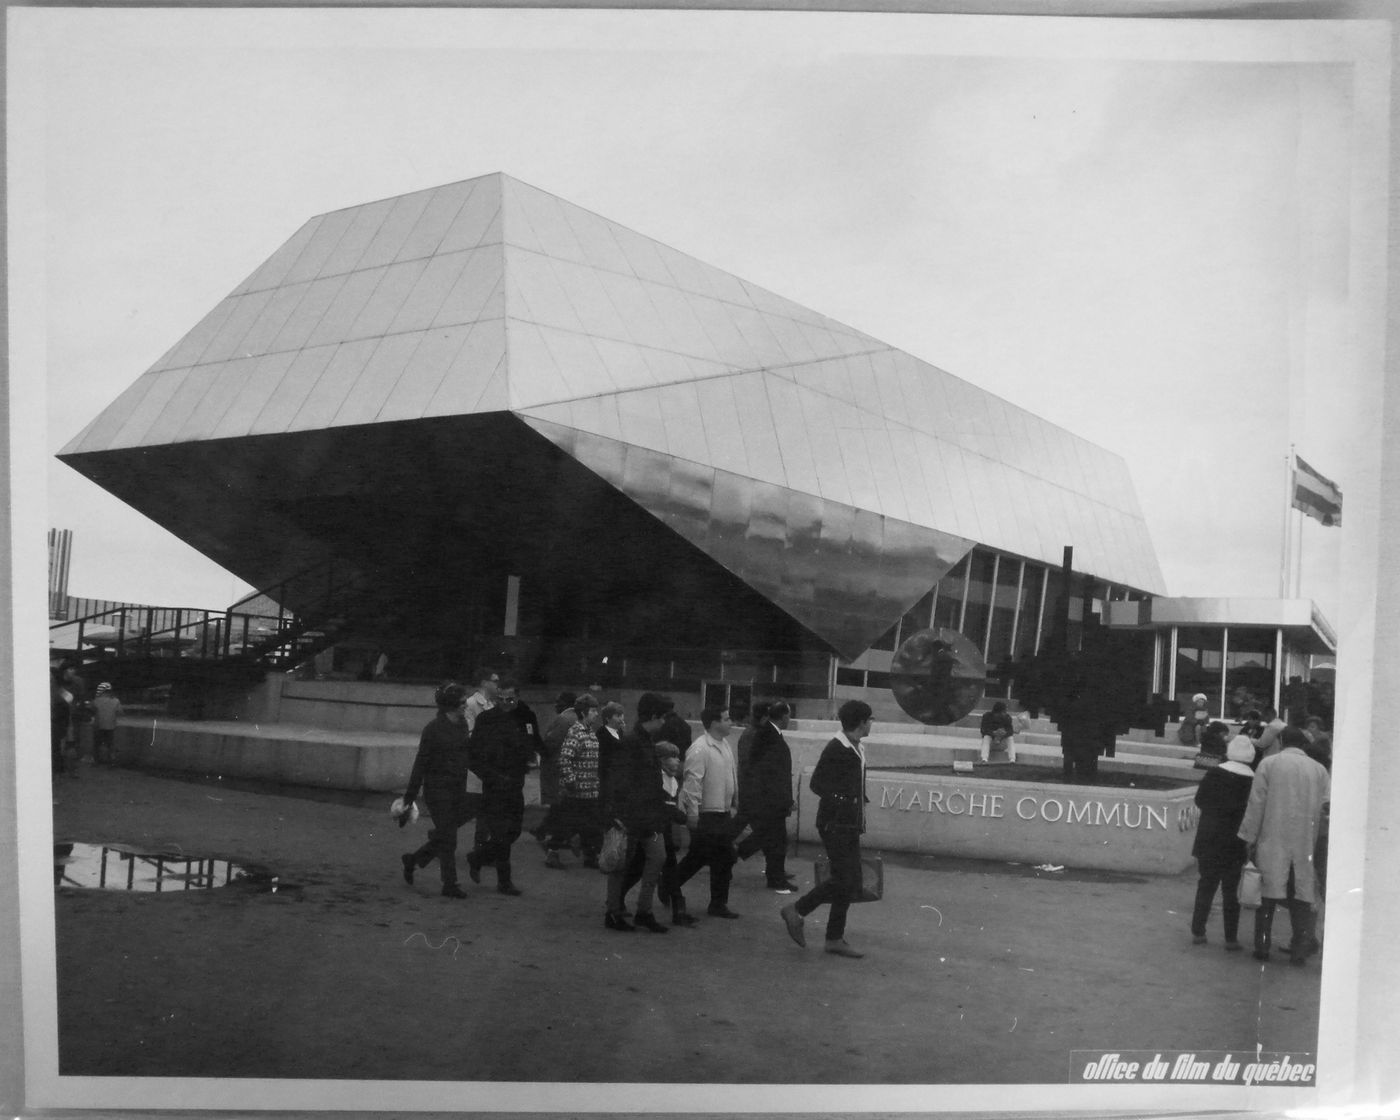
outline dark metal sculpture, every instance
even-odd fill
[[[973,711],[983,695],[987,671],[986,663],[977,647],[959,631],[942,628],[919,630],[901,644],[891,663],[892,692],[905,713],[925,724],[944,725],[955,723]]]

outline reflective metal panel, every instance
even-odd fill
[[[658,517],[664,517],[670,503],[671,473],[673,460],[670,456],[642,447],[630,445],[626,448],[622,489],[625,494]]]
[[[262,410],[249,426],[249,434],[266,434],[286,431],[335,352],[335,346],[321,346],[298,351],[292,363]]]
[[[437,249],[438,253],[451,252],[502,241],[500,180],[498,176],[490,176],[475,181],[473,190],[463,204]]]
[[[181,442],[191,442],[212,439],[222,417],[242,389],[258,359],[246,358],[218,364],[208,367],[215,374],[209,387],[178,433],[177,439]]]
[[[713,468],[683,459],[672,457],[670,463],[670,483],[667,506],[662,518],[685,537],[708,551],[715,475]]]
[[[324,277],[348,272],[354,269],[375,235],[384,224],[394,205],[394,199],[385,199],[353,208],[351,222],[335,248],[322,265],[318,275]]]
[[[282,283],[287,273],[307,246],[324,218],[317,216],[307,221],[242,283],[231,294],[239,294],[256,289],[276,287]]]
[[[393,264],[385,269],[377,286],[357,318],[353,331],[353,337],[372,337],[387,334],[395,317],[403,307],[410,293],[426,269],[427,261],[421,259]]]
[[[291,351],[256,358],[240,391],[230,404],[216,425],[213,434],[214,439],[244,436],[273,393],[296,355]]]
[[[467,253],[458,253],[430,258],[389,327],[391,333],[416,330],[425,330],[432,326],[446,300],[467,265]]]
[[[694,384],[678,384],[655,390],[666,434],[666,440],[662,449],[677,457],[699,463],[709,464],[711,460],[706,434],[705,419],[702,414],[697,393]]]
[[[635,344],[594,336],[593,343],[609,373],[610,378],[620,392],[653,384],[651,368],[641,350]]]
[[[396,255],[396,260],[405,260],[432,255],[436,252],[456,216],[475,187],[474,181],[465,181],[443,186],[431,192],[431,196],[426,206]]]
[[[153,369],[171,369],[191,366],[197,363],[202,355],[224,324],[236,305],[232,298],[225,298],[212,310],[189,332],[172,349]]]
[[[630,442],[650,449],[658,449],[667,447],[667,436],[657,397],[653,392],[641,390],[618,395],[617,399],[621,426],[624,438]]]
[[[591,266],[632,275],[631,267],[619,246],[613,232],[613,224],[602,217],[565,202],[562,208],[563,215],[580,246],[583,255],[581,259]]]
[[[774,427],[784,468],[785,484],[794,489],[810,494],[820,494],[820,487],[811,445],[803,428],[804,419],[797,387],[790,382],[776,376],[766,375],[764,379],[773,413]]]
[[[155,373],[146,373],[126,389],[77,436],[60,451],[59,455],[104,450],[117,445],[115,441],[117,435],[141,400],[155,382]]]
[[[720,357],[692,308],[690,298],[674,287],[655,285],[648,288],[648,294],[665,329],[669,341],[667,348],[684,354],[697,356],[712,361],[717,361]]]
[[[574,437],[574,447],[573,454],[576,459],[591,469],[611,485],[620,489],[624,486],[628,448],[626,444],[610,440],[576,429]]]
[[[336,349],[329,362],[293,418],[288,428],[307,429],[329,427],[342,402],[372,354],[377,342],[374,338],[341,344]]]
[[[504,313],[503,278],[503,254],[499,249],[492,247],[469,252],[463,270],[445,299],[433,322],[433,326],[448,326],[501,317]]]
[[[574,397],[615,392],[617,387],[591,338],[586,335],[569,331],[541,327],[541,334]]]
[[[634,275],[641,279],[673,286],[675,282],[658,252],[654,241],[622,226],[614,226],[613,232],[620,249],[626,258]]]
[[[586,334],[617,340],[626,340],[630,337],[614,305],[600,284],[596,269],[565,261],[552,261],[550,264],[571,307]]]
[[[776,420],[771,409],[764,375],[755,373],[724,379],[733,391],[740,430],[751,477],[786,487],[786,479],[775,429]]]
[[[199,367],[193,370],[183,371],[173,374],[172,378],[179,378],[179,384],[154,421],[143,435],[141,442],[148,445],[169,443],[175,440],[180,429],[209,388],[213,379],[209,372],[212,367]]]
[[[272,290],[263,290],[234,298],[234,305],[231,312],[199,359],[200,364],[225,360],[239,353],[238,345],[274,295]]]
[[[575,261],[585,261],[584,253],[563,213],[563,203],[553,195],[507,178],[504,183],[508,199],[518,205],[530,224],[541,251],[550,257]],[[512,186],[516,191],[510,193]]]
[[[895,456],[896,443],[892,430],[876,425],[874,417],[864,433],[874,483],[879,496],[879,503],[871,507],[894,519],[907,522],[915,520],[911,511],[911,504],[904,491],[904,477]]]
[[[424,212],[434,192],[427,189],[394,198],[392,208],[354,267],[362,269],[393,263],[397,259],[409,235]]]
[[[112,440],[112,447],[129,447],[140,446],[145,443],[145,436],[176,391],[183,385],[189,370],[175,370],[161,373],[144,375],[144,379],[150,379],[146,393],[134,402],[126,419]]]
[[[750,474],[733,388],[733,377],[717,377],[698,381],[694,385],[698,400],[699,413],[704,425],[711,463],[718,469],[744,475]]]
[[[518,284],[528,306],[528,313],[520,312],[512,301],[510,314],[530,318],[540,324],[578,332],[586,329],[573,308],[548,259],[536,253],[524,252],[508,247],[506,251],[506,269],[510,282]]]
[[[602,287],[617,309],[631,340],[643,346],[661,348],[669,344],[669,336],[662,326],[654,305],[646,293],[641,281],[611,273],[598,273]]]
[[[344,277],[333,299],[302,344],[309,347],[330,345],[357,338],[356,325],[360,316],[383,275],[383,269],[356,272]],[[328,286],[337,282],[333,279],[320,282]]]
[[[381,411],[423,338],[421,331],[399,335],[389,335],[382,338],[355,384],[351,388],[332,422],[337,425],[349,425],[370,423],[378,419],[405,419],[405,416],[382,416]]]
[[[511,402],[513,407],[524,407],[568,398],[573,396],[542,337],[538,327],[531,323],[508,319],[507,324]]]
[[[341,210],[323,215],[319,224],[305,248],[279,283],[284,285],[313,280],[320,274],[322,266],[331,254],[350,225],[354,215],[354,210]]]
[[[857,450],[847,433],[838,429],[837,410],[845,412],[844,406],[827,396],[799,387],[794,392],[800,408],[800,426],[794,425],[784,445],[784,457],[788,445],[800,442],[808,449],[818,482],[817,492],[823,497],[842,504],[862,504],[863,500],[873,497],[873,490],[857,498],[853,490],[851,461],[864,454],[863,441]],[[840,418],[848,425],[854,418],[847,413]],[[862,468],[857,466],[853,472],[860,476]],[[868,462],[863,471],[868,475]]]

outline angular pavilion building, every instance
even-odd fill
[[[63,449],[60,459],[310,622],[378,643],[398,675],[458,674],[480,658],[504,661],[538,685],[623,684],[746,698],[750,691],[828,699],[881,684],[899,635],[931,624],[961,629],[994,665],[1034,651],[1049,629],[1064,545],[1074,547],[1073,618],[1163,592],[1162,577],[1125,462],[1113,453],[878,340],[515,179],[495,174],[312,217]]]

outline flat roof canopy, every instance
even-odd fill
[[[1336,634],[1330,623],[1312,600],[1245,597],[1159,597],[1139,602],[1114,602],[1109,604],[1108,625],[1117,628],[1166,630],[1175,627],[1238,628],[1281,629],[1290,648],[1302,653],[1319,654],[1336,652]]]

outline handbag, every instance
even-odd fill
[[[1261,905],[1262,897],[1262,874],[1256,865],[1252,862],[1246,862],[1241,874],[1239,885],[1239,901],[1241,906],[1247,908],[1257,908]]]
[[[608,874],[622,869],[626,858],[627,844],[627,832],[615,821],[605,832],[598,858],[598,868],[601,873]]]
[[[858,895],[849,900],[854,903],[880,901],[883,896],[883,862],[881,856],[877,855],[861,855],[861,883]],[[822,853],[814,860],[814,876],[816,885],[820,886],[826,879],[830,878],[830,861],[826,854]]]

